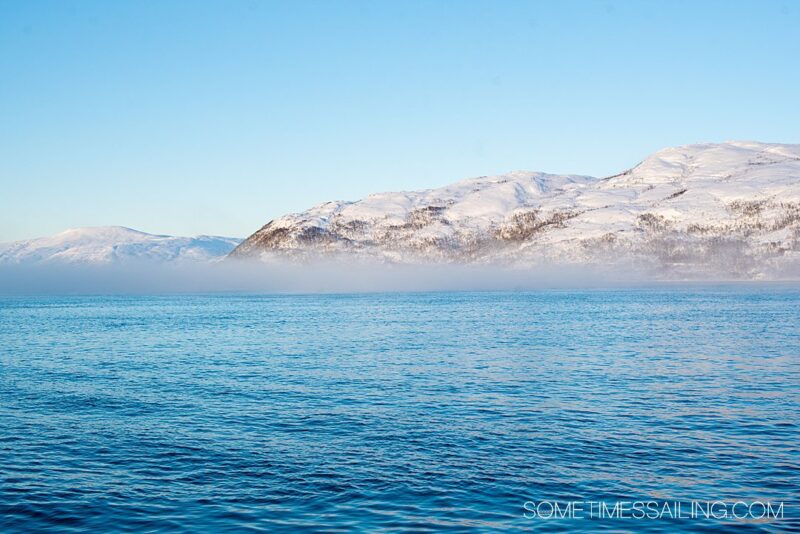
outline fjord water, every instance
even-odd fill
[[[508,293],[399,293],[348,295],[209,295],[142,297],[25,297],[0,299],[0,532],[222,531],[535,530],[590,531],[616,529],[652,531],[741,529],[756,532],[796,531],[800,477],[800,291],[792,287],[742,286]],[[705,519],[542,520],[524,518],[524,501],[650,500],[785,501],[784,520],[751,522]]]

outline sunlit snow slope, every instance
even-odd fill
[[[304,212],[288,215],[269,222],[235,249],[231,256],[241,258],[308,260],[327,257],[365,258],[404,263],[456,262],[526,266],[541,264],[628,264],[667,274],[700,274],[744,278],[780,277],[794,272],[800,261],[800,145],[731,142],[685,146],[661,150],[626,172],[605,178],[522,172],[466,180],[442,188],[413,192],[380,193],[355,202],[328,202]]]
[[[119,226],[70,229],[52,236],[0,245],[0,264],[49,263],[57,262],[91,264],[104,264],[135,261],[168,261],[175,260],[208,261],[226,256],[241,240],[239,239],[213,236],[177,237],[150,234]]]

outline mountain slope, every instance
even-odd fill
[[[241,240],[239,239],[213,236],[177,237],[150,234],[119,226],[70,229],[52,236],[0,245],[0,264],[43,263],[60,263],[105,264],[136,261],[171,261],[175,260],[196,261],[208,261],[226,256]]]
[[[356,202],[331,202],[269,222],[238,246],[230,257],[243,258],[308,260],[314,258],[340,256],[410,263],[441,262],[496,263],[526,266],[548,263],[613,264],[623,262],[670,274],[705,274],[750,278],[769,276],[799,263],[800,247],[800,146],[747,142],[682,146],[659,151],[628,171],[604,179],[525,172],[462,181],[442,188],[415,192],[381,193]]]

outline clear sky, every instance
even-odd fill
[[[331,199],[355,199],[377,191],[435,187],[464,178],[519,169],[599,175],[621,172],[655,150],[671,145],[737,139],[800,143],[800,1],[469,1],[178,1],[0,0],[0,241],[48,235],[70,227],[118,224],[156,233],[246,236],[274,217]]]

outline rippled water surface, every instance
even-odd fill
[[[800,485],[800,290],[767,286],[533,293],[445,293],[337,295],[3,298],[0,307],[0,531],[159,531],[436,530],[714,530],[731,527],[773,532],[800,529],[797,504]],[[786,519],[749,523],[704,520],[545,520],[524,518],[524,501],[730,499],[786,501]]]

